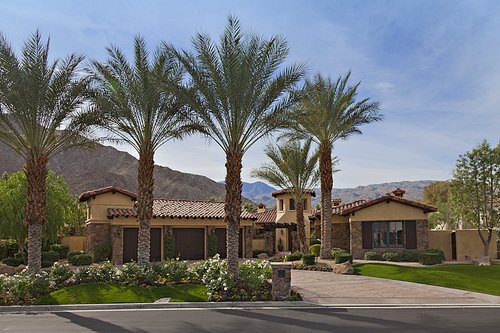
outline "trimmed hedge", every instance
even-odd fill
[[[68,254],[68,263],[73,264],[71,265],[75,265],[73,263],[73,258],[78,255],[85,254],[85,252],[83,251],[70,251]]]
[[[92,251],[92,257],[94,261],[98,261],[99,262],[109,260],[110,257],[112,252],[112,246],[111,242],[104,242],[96,245]]]
[[[321,244],[314,244],[309,247],[311,253],[315,255],[315,256],[319,256],[320,252]]]
[[[309,253],[307,254],[303,254],[302,258],[303,262],[303,265],[306,266],[314,265],[315,263],[315,255],[313,253]]]
[[[9,266],[17,267],[21,264],[21,260],[16,258],[5,258],[2,260],[3,264],[5,264]]]
[[[405,262],[418,262],[419,260],[419,252],[412,250],[406,249],[402,251],[402,261]]]
[[[382,255],[382,260],[386,261],[395,262],[401,262],[402,260],[402,258],[401,253],[397,252],[387,252]]]
[[[366,252],[364,255],[364,260],[381,260],[381,257],[379,253],[375,252]]]
[[[175,239],[173,235],[165,235],[164,238],[164,254],[166,259],[170,259],[174,258],[174,251]]]
[[[208,237],[208,256],[211,257],[215,256],[217,253],[217,236],[215,235],[209,234]]]
[[[433,265],[438,264],[442,262],[440,254],[436,253],[428,252],[424,252],[426,253],[419,253],[418,258],[419,256],[419,263],[425,265]]]
[[[49,262],[51,262],[52,263],[48,266],[51,266],[60,259],[57,253],[53,251],[48,251],[50,252],[42,252],[41,256],[42,266],[44,261],[48,263]],[[46,267],[48,267],[47,265]]]
[[[299,260],[301,259],[303,255],[302,252],[295,252],[285,257],[285,261],[294,261]]]
[[[335,262],[336,264],[340,264],[349,261],[352,265],[353,261],[353,257],[352,254],[345,252],[339,252],[341,253],[337,253],[335,257]]]
[[[332,258],[335,258],[338,253],[346,253],[348,252],[344,250],[339,248],[332,248],[331,250]]]
[[[310,245],[312,246],[318,244],[322,245],[321,244],[321,240],[319,239],[311,239]]]
[[[68,245],[58,244],[54,244],[50,246],[51,250],[57,253],[59,257],[59,259],[66,259],[69,251],[69,247]]]
[[[91,265],[92,263],[92,256],[87,254],[81,254],[74,256],[72,259],[72,264],[76,266]]]
[[[437,249],[437,248],[435,249],[429,249],[426,251],[424,252],[429,253],[435,253],[439,255],[440,257],[441,262],[446,260],[444,253],[441,249]]]

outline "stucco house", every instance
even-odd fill
[[[217,235],[217,251],[223,258],[226,254],[226,225],[224,221],[224,203],[220,202],[189,200],[153,199],[153,216],[151,220],[151,244],[150,257],[152,261],[164,260],[163,241],[165,235],[174,235],[175,239],[174,254],[180,254],[180,259],[206,259],[208,255],[208,234]],[[87,253],[91,253],[96,244],[110,241],[112,245],[112,263],[119,264],[133,260],[137,261],[138,224],[136,220],[136,212],[134,205],[137,199],[137,194],[112,186],[83,193],[78,200],[87,203],[87,225],[86,248]],[[252,229],[253,222],[256,218],[254,214],[243,211],[240,220],[240,242],[239,257],[252,257]]]

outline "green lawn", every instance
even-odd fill
[[[94,304],[117,303],[151,303],[161,298],[171,297],[170,302],[200,302],[207,301],[207,291],[205,287],[197,284],[190,284],[174,285],[170,287],[131,287],[115,283],[93,283],[74,286],[62,289],[40,298],[36,304],[50,305],[65,304]]]
[[[448,265],[428,267],[411,267],[388,264],[362,264],[354,266],[354,274],[358,275],[376,277],[404,281],[412,282],[458,289],[484,293],[493,295],[500,296],[500,265],[485,266],[463,265]]]

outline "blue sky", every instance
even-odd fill
[[[335,187],[339,188],[406,180],[442,180],[450,178],[458,155],[470,150],[485,138],[495,146],[500,138],[500,2],[496,1],[289,1],[105,1],[1,1],[0,30],[18,51],[29,34],[38,29],[51,40],[51,57],[64,57],[72,52],[83,53],[90,59],[106,60],[105,47],[112,43],[131,55],[133,36],[138,33],[145,35],[151,50],[163,40],[189,50],[191,37],[198,32],[207,32],[216,40],[222,31],[230,13],[238,16],[244,28],[268,37],[277,34],[285,36],[291,49],[288,62],[308,62],[311,76],[317,72],[336,78],[352,69],[351,83],[362,81],[359,91],[359,98],[368,97],[380,101],[385,118],[384,122],[362,126],[363,135],[353,136],[349,140],[336,143],[333,153],[340,158],[340,172],[335,175]],[[157,152],[155,162],[173,169],[207,176],[217,181],[223,180],[225,175],[225,156],[218,146],[200,137],[193,137],[184,141],[168,143]],[[265,142],[259,142],[244,155],[243,181],[255,182],[249,176],[250,170],[267,161],[262,149]],[[122,150],[133,152],[128,146],[118,146]]]

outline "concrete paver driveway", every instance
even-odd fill
[[[328,272],[297,270],[292,270],[291,284],[293,289],[301,293],[304,301],[320,304],[335,304],[339,305],[356,304],[500,304],[500,297],[479,293],[448,288],[401,281],[390,280],[379,278],[350,275],[341,275]]]

